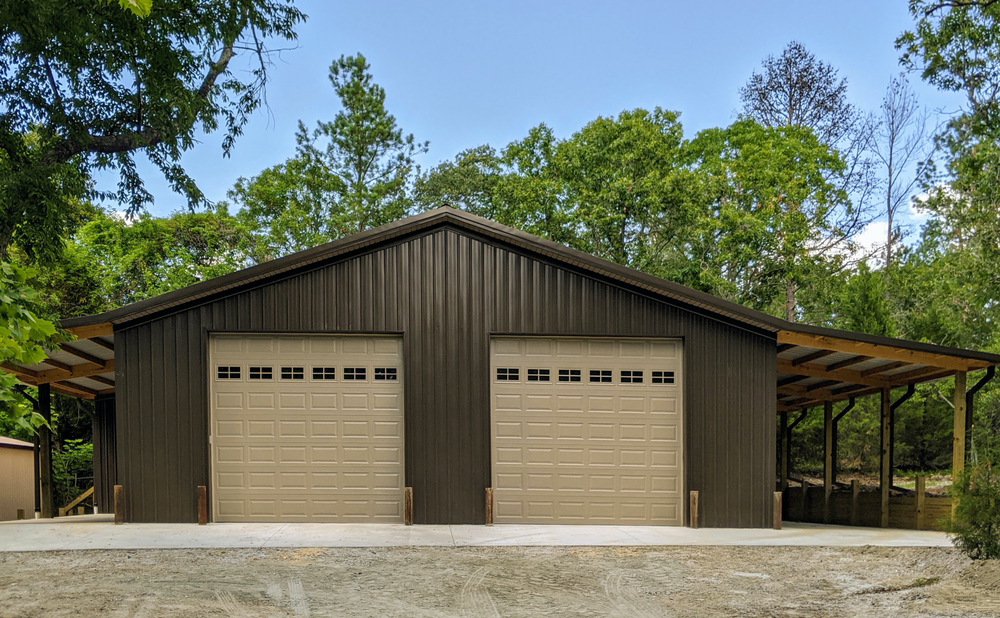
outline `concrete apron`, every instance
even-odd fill
[[[952,546],[946,534],[942,532],[786,523],[782,530],[701,528],[696,530],[682,527],[589,525],[426,525],[326,523],[224,523],[201,526],[193,524],[128,524],[115,526],[105,515],[0,523],[0,552],[106,549],[270,548],[325,547],[462,546],[660,546],[735,545],[758,546]]]

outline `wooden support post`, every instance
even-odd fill
[[[966,434],[966,397],[967,375],[965,371],[957,371],[954,377],[954,393],[953,397],[954,409],[953,448],[952,477],[954,483],[958,475],[964,470]]]
[[[78,506],[76,509],[76,514],[79,515],[84,515],[85,513],[85,507],[83,506]]]
[[[807,522],[807,505],[808,487],[808,483],[803,479],[800,486],[799,499],[800,517],[799,521],[803,522]]]
[[[17,509],[16,512],[16,519],[19,520],[23,520],[26,518],[25,515],[25,510],[23,509]]]
[[[43,426],[39,430],[39,471],[40,509],[42,518],[52,518],[55,514],[52,475],[52,433],[48,426]],[[47,423],[51,423],[51,393],[49,383],[38,385],[38,406],[39,412]]]
[[[125,499],[122,485],[114,485],[114,503],[115,525],[125,523]]]
[[[412,487],[404,487],[404,525],[408,526],[413,525],[413,491]]]
[[[851,494],[852,492],[851,509],[850,523],[853,527],[859,525],[859,518],[860,484],[858,479],[851,479]]]
[[[493,511],[494,503],[494,491],[492,487],[486,487],[485,492],[485,525],[492,526],[494,522],[494,515]]]
[[[689,523],[691,528],[696,529],[699,527],[699,491],[689,491]]]
[[[40,503],[41,505],[40,482],[41,477],[40,470],[40,439],[37,432],[32,438],[33,447],[34,499],[34,508],[33,515],[36,519],[40,517],[41,510]],[[36,405],[35,410],[38,410]]]
[[[773,528],[776,530],[781,530],[782,526],[782,496],[783,494],[780,490],[773,493]]]
[[[824,490],[823,519],[824,523],[829,523],[831,518],[830,508],[831,496],[833,489],[833,472],[834,468],[833,455],[833,401],[824,401]]]
[[[788,412],[783,410],[780,414],[780,458],[780,481],[779,488],[782,492],[788,488],[788,476],[789,472],[788,449],[786,443],[788,439]]]
[[[208,521],[207,487],[199,485],[196,490],[197,494],[197,511],[198,525],[207,525]]]
[[[924,521],[926,490],[926,477],[922,475],[918,475],[916,478],[916,485],[915,489],[916,497],[916,529],[920,530],[924,529]]]
[[[891,408],[891,389],[887,387],[881,390],[881,437],[880,460],[880,492],[881,496],[880,507],[880,527],[888,527],[889,521],[889,510],[890,480],[891,476],[889,452],[892,446],[890,442],[891,432],[890,422]]]

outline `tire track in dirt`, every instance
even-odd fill
[[[251,613],[237,600],[233,594],[228,591],[216,591],[216,597],[222,610],[226,613],[227,616],[238,618],[254,618],[257,614]]]
[[[637,618],[658,618],[670,615],[661,607],[653,607],[639,599],[635,595],[625,584],[626,574],[623,570],[617,569],[610,572],[604,584],[604,590],[607,598],[621,615]]]
[[[296,616],[309,616],[310,612],[307,599],[301,580],[296,578],[289,580],[287,584],[289,595],[291,599],[294,612]]]
[[[485,579],[489,572],[488,567],[480,567],[466,581],[461,591],[461,601],[462,615],[466,618],[501,618],[496,605],[484,584]]]

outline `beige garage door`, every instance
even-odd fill
[[[676,340],[635,339],[505,338],[492,339],[492,436],[495,521],[527,523],[621,523],[682,525],[683,519],[681,342]]]
[[[241,336],[219,335],[211,337],[212,462],[214,521],[402,521],[403,463],[402,351],[400,338],[362,336]]]

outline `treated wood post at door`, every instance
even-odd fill
[[[690,527],[696,529],[699,527],[699,491],[690,491],[689,496],[689,517]]]
[[[122,485],[114,485],[114,504],[115,524],[123,524],[125,521],[125,505],[124,494]]]
[[[888,527],[889,521],[889,509],[890,475],[891,477],[889,451],[892,446],[890,442],[891,389],[886,387],[881,390],[881,438],[880,461],[880,491],[881,495],[880,510],[881,514],[880,527]]]
[[[925,498],[926,498],[925,489],[926,477],[922,475],[917,475],[916,480],[915,492],[916,494],[916,523],[915,527],[918,531],[924,528],[924,524]]]
[[[494,522],[493,506],[494,500],[494,491],[492,487],[487,487],[485,490],[485,525],[492,526]]]
[[[824,401],[824,492],[823,519],[824,523],[829,523],[830,519],[830,509],[831,495],[833,488],[833,473],[834,469],[833,454],[833,401]]]
[[[207,490],[206,486],[197,486],[197,509],[198,525],[207,525],[208,520],[207,505]]]
[[[782,526],[782,492],[778,491],[773,493],[773,528],[776,530],[781,530]]]
[[[412,487],[404,487],[404,525],[413,525],[413,491]]]

